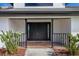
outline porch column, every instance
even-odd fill
[[[53,19],[51,19],[51,45],[53,48]]]
[[[25,39],[26,37],[25,46],[27,49],[27,39],[28,35],[27,37],[28,30],[27,25],[28,27],[27,23],[27,19],[25,19],[25,37],[26,35]]]

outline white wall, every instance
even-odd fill
[[[71,18],[71,33],[75,35],[75,34],[79,33],[79,16],[74,16],[72,17]]]
[[[9,19],[7,18],[0,18],[0,31],[3,30],[4,31],[8,31],[9,29]]]
[[[21,32],[25,33],[25,20],[20,18],[13,18],[12,20],[12,17],[9,21],[10,26],[10,30],[13,30],[15,32]]]
[[[54,33],[67,33],[71,31],[71,23],[70,19],[54,19],[53,30]]]
[[[4,32],[9,30],[9,19],[7,18],[0,18],[0,34],[2,29]],[[5,48],[5,44],[3,42],[2,43],[0,39],[0,48]]]

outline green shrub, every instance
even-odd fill
[[[8,31],[4,32],[2,31],[1,30],[2,34],[0,34],[0,37],[1,41],[5,43],[6,49],[7,54],[15,54],[17,50],[19,40],[21,33],[15,32],[14,34],[12,31]]]
[[[69,46],[67,48],[69,49],[70,55],[75,55],[75,54],[79,49],[76,43],[79,42],[79,34],[78,34],[75,36],[71,35],[73,34],[68,33]]]

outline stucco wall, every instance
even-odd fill
[[[78,16],[75,16],[71,17],[71,33],[75,35],[75,34],[79,33],[79,17]]]
[[[67,19],[63,18],[65,19],[59,18],[61,19],[54,19],[53,30],[54,33],[67,33],[71,31],[71,23],[70,19]]]
[[[9,19],[7,18],[0,18],[0,31],[3,30],[4,31],[8,31],[9,29]]]
[[[21,32],[25,33],[25,19],[17,18],[13,18],[12,20],[12,17],[9,21],[10,30],[13,30],[15,32]]]
[[[1,35],[1,30],[5,31],[4,32],[9,30],[9,19],[7,18],[0,18],[0,33]],[[5,44],[3,42],[2,43],[0,39],[0,48],[3,48],[1,47],[5,48]]]

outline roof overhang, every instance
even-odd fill
[[[0,11],[0,15],[3,14],[60,14],[73,15],[79,15],[79,8],[16,8],[14,9],[1,9]]]

